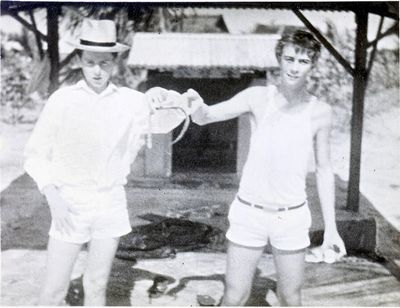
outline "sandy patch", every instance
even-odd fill
[[[0,168],[1,172],[0,183],[0,192],[7,188],[12,181],[24,173],[23,164],[24,159],[23,154],[23,150],[32,130],[33,125],[28,124],[20,125],[8,125],[0,122]]]
[[[361,191],[371,202],[374,206],[396,229],[400,231],[400,212],[399,208],[400,204],[400,125],[398,120],[400,117],[400,107],[395,107],[389,112],[383,113],[370,117],[365,117],[362,147],[360,185]],[[344,181],[348,181],[349,173],[350,134],[336,134],[332,136],[331,151],[331,157],[335,173]]]

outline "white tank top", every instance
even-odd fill
[[[313,141],[311,123],[311,109],[316,97],[312,97],[303,110],[296,113],[287,113],[278,109],[275,102],[271,98],[276,97],[277,87],[271,87],[268,92],[268,103],[265,114],[252,133],[249,153],[243,171],[240,183],[238,195],[247,201],[262,205],[277,206],[287,206],[300,204],[306,200],[306,193],[305,189],[308,166],[313,149]]]

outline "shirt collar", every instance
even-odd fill
[[[118,90],[118,88],[116,85],[111,82],[109,82],[109,84],[106,89],[99,94],[94,91],[87,85],[86,81],[83,79],[76,83],[76,87],[79,88],[83,89],[88,92],[99,96],[106,96]]]

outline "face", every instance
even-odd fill
[[[96,93],[100,93],[107,88],[109,81],[111,77],[114,66],[114,56],[112,53],[104,52],[99,52],[83,51],[80,60],[82,71],[85,79],[89,87],[95,91]]]
[[[311,57],[307,54],[307,50],[296,46],[291,44],[290,44],[283,47],[280,63],[281,75],[281,79],[284,84],[291,87],[298,88],[305,85],[308,75],[311,71],[313,67],[313,63]]]

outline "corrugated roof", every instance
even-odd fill
[[[90,2],[90,6],[102,6],[106,5],[115,7],[122,6],[125,8],[140,8],[160,6],[176,7],[205,8],[216,8],[271,9],[291,9],[296,8],[302,10],[342,11],[351,11],[355,12],[360,10],[399,20],[399,2],[397,1],[342,1],[297,1],[293,2],[281,1],[258,1],[228,2],[211,2],[207,1],[203,2],[182,2],[178,3],[170,2],[125,2],[119,1],[117,2]],[[46,8],[50,6],[58,6],[69,5],[82,6],[86,2],[70,1],[10,1],[2,0],[0,3],[1,7],[0,14],[6,14],[13,11],[16,12],[23,10],[30,10],[36,8]]]
[[[278,66],[274,51],[276,43],[280,36],[276,35],[252,34],[253,35],[211,34],[167,33],[158,34],[156,33],[136,33],[133,37],[133,45],[129,56],[128,65],[138,67],[153,69],[187,67],[207,68],[218,67],[248,69],[264,69]]]

